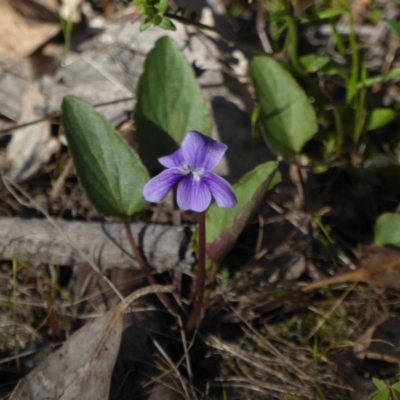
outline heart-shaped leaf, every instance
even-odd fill
[[[146,204],[141,192],[149,177],[148,172],[135,152],[112,126],[105,117],[84,101],[72,96],[66,96],[62,105],[62,121],[69,146],[69,150],[73,158],[76,171],[81,184],[90,200],[99,212],[107,216],[127,217],[141,210]]]
[[[267,192],[277,185],[281,179],[277,162],[268,162],[258,166],[243,177],[238,183],[233,186],[235,192],[238,200],[238,204],[236,208],[231,209],[225,208],[219,208],[216,203],[212,204],[206,215],[206,251],[210,260],[214,262],[219,262],[236,241],[238,237],[261,204]]]
[[[150,169],[161,169],[157,159],[176,150],[189,130],[197,130],[208,136],[211,131],[211,121],[199,85],[196,80],[194,70],[185,58],[177,43],[169,37],[163,37],[156,42],[155,47],[148,53],[144,66],[144,70],[139,80],[137,88],[137,102],[135,110],[135,120],[139,142],[139,152],[143,160]]]
[[[374,230],[374,241],[377,246],[391,246],[400,247],[400,214],[386,213],[380,215],[376,222]]]
[[[317,131],[317,125],[315,113],[307,98],[306,94],[290,74],[277,62],[272,58],[268,56],[262,56],[253,60],[250,66],[250,73],[254,84],[256,96],[260,109],[260,117],[259,121],[262,127],[264,137],[267,143],[273,152],[286,156],[301,152],[304,145]]]

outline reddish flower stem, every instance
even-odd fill
[[[206,275],[205,263],[206,257],[206,236],[205,232],[206,228],[206,211],[199,213],[198,223],[199,225],[199,239],[198,262],[198,271],[196,281],[196,287],[194,292],[193,301],[193,309],[191,315],[187,324],[187,332],[191,333],[199,324],[201,316],[201,312],[203,308],[203,304],[205,287]]]

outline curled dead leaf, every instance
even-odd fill
[[[383,288],[390,288],[400,290],[400,252],[395,250],[373,246],[365,246],[363,255],[361,259],[361,267],[354,271],[335,276],[329,278],[314,282],[306,286],[301,291],[308,292],[321,287],[350,282],[362,282]]]
[[[86,325],[69,338],[60,349],[51,354],[46,360],[20,381],[9,400],[37,400],[41,399],[64,400],[89,399],[104,399],[108,398],[111,377],[119,349],[123,325],[123,315],[131,303],[138,298],[151,293],[165,293],[173,291],[173,287],[157,285],[138,290],[129,296],[114,309],[108,312],[91,323]]]
[[[355,356],[360,359],[368,359],[384,361],[388,363],[399,364],[400,362],[400,333],[399,328],[400,318],[396,316],[387,316],[382,320],[370,327],[357,341],[353,349]]]

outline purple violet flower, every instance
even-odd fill
[[[232,188],[228,182],[211,171],[220,161],[227,149],[226,145],[212,139],[196,131],[189,131],[182,143],[181,147],[177,151],[170,155],[159,158],[159,162],[167,169],[152,179],[144,186],[143,193],[145,199],[150,202],[159,202],[163,200],[174,186],[178,184],[177,195],[177,202],[179,207],[183,210],[192,210],[198,212],[204,212],[209,206],[213,197],[219,207],[232,208],[237,205],[237,200]]]

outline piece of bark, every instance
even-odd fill
[[[14,132],[10,142],[7,146],[6,157],[6,172],[9,179],[14,182],[20,183],[31,179],[38,174],[43,167],[48,164],[50,157],[60,149],[60,143],[58,139],[51,136],[50,120],[44,120],[39,123],[21,128]],[[22,98],[22,103],[23,109],[19,123],[22,124],[38,118],[35,111],[35,105],[41,102],[43,97],[37,84],[30,81]]]
[[[50,221],[42,219],[0,218],[0,259],[12,259],[15,255],[19,261],[27,261],[31,264],[46,263],[61,265],[67,265],[88,264],[88,259],[103,270],[116,266],[121,268],[138,267],[136,260],[131,254],[131,250],[122,224],[107,222],[87,222],[55,220],[60,229],[59,231]],[[189,226],[174,227],[166,225],[154,224],[132,223],[131,228],[136,240],[151,267],[159,269],[190,269],[195,261],[194,254],[190,247],[190,242],[192,231]]]
[[[22,98],[23,94],[28,86],[28,82],[16,66],[6,60],[0,55],[0,83],[1,87],[0,98],[0,115],[5,117],[9,120],[16,122],[20,120],[23,111]],[[26,59],[19,64],[27,64]]]

